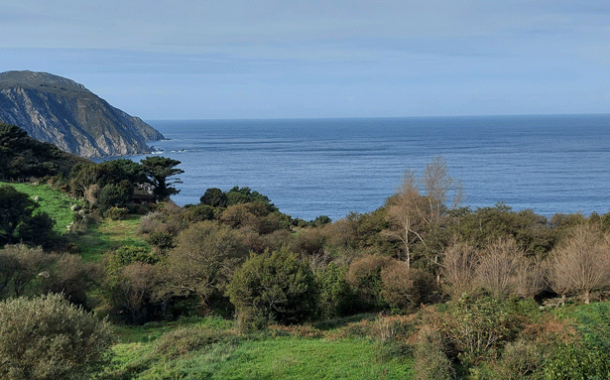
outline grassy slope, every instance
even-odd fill
[[[125,245],[149,247],[146,242],[136,235],[136,230],[141,216],[136,216],[132,215],[128,220],[114,221],[107,218],[97,222],[89,228],[86,234],[76,236],[72,242],[78,246],[85,261],[98,261],[106,251]]]
[[[143,327],[121,328],[117,331],[123,342],[114,346],[115,357],[111,366],[107,368],[107,378],[160,379],[295,379],[412,379],[409,359],[403,354],[387,354],[383,344],[369,339],[356,336],[345,336],[339,330],[323,331],[312,328],[308,332],[315,332],[316,337],[304,337],[286,331],[271,329],[263,333],[247,336],[236,333],[232,322],[214,318],[206,318],[202,320],[159,324],[150,324]]]
[[[38,204],[41,206],[35,212],[47,212],[51,217],[55,219],[56,223],[54,230],[61,234],[65,233],[67,225],[72,222],[74,212],[70,209],[73,204],[81,205],[81,202],[70,198],[68,195],[56,190],[45,184],[39,185],[24,183],[8,183],[0,182],[0,185],[10,185],[14,187],[19,191],[27,194],[32,197],[39,196]]]
[[[92,225],[85,234],[74,237],[73,241],[81,250],[81,254],[86,261],[98,261],[106,251],[125,245],[143,246],[148,248],[148,244],[135,234],[140,218],[139,216],[130,216],[129,220],[119,221],[113,221],[109,219],[104,219]],[[31,197],[39,196],[39,207],[35,212],[47,212],[56,222],[54,230],[61,234],[65,234],[67,225],[72,223],[74,214],[70,207],[74,204],[83,205],[80,201],[71,198],[66,194],[52,188],[46,184],[38,185],[26,183],[8,183],[0,182],[0,185],[11,185],[19,191],[27,194]]]

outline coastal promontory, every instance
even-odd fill
[[[113,106],[78,83],[66,78],[46,73],[27,71],[9,71],[0,74],[0,121],[18,126],[27,131],[30,136],[41,141],[50,142],[65,151],[84,157],[98,157],[136,155],[150,153],[151,149],[145,142],[159,140],[164,138],[162,134],[137,117],[132,116]]]

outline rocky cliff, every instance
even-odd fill
[[[146,145],[146,141],[155,141],[163,139],[163,135],[144,122],[140,118],[134,117],[112,106],[80,84],[69,79],[45,73],[25,71],[8,71],[0,74],[0,121],[16,125],[27,131],[30,136],[38,140],[52,143],[63,150],[84,157],[94,157],[135,155],[148,153],[152,150]]]

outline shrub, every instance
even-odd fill
[[[43,280],[43,291],[46,293],[61,293],[66,299],[72,303],[85,306],[87,302],[87,291],[102,277],[101,269],[96,265],[92,263],[84,263],[79,255],[63,254],[56,262],[49,272],[49,275]]]
[[[157,232],[153,232],[148,235],[147,242],[152,245],[162,249],[171,249],[174,245],[173,241],[174,239],[172,233]]]
[[[154,265],[139,262],[135,262],[121,269],[120,274],[112,279],[109,287],[111,304],[115,313],[128,322],[136,324],[142,323],[147,321],[149,308],[152,308],[153,304],[152,300],[157,282],[156,275],[157,271]]]
[[[474,279],[478,259],[478,255],[474,247],[464,243],[454,241],[443,251],[442,274],[444,279],[449,285],[447,292],[455,299],[459,298],[462,294],[470,292],[475,289]]]
[[[33,283],[39,274],[49,267],[55,257],[44,253],[41,248],[30,248],[24,245],[20,244],[18,245],[8,245],[2,250],[0,250],[0,296],[7,297],[18,297],[23,295],[30,284]]]
[[[434,330],[425,327],[419,334],[414,354],[414,364],[413,368],[416,373],[415,380],[448,380],[453,379],[454,371],[450,361],[445,353],[445,346],[441,334]]]
[[[242,322],[247,323],[257,319],[263,323],[273,321],[284,324],[292,324],[301,322],[316,314],[318,294],[314,276],[310,269],[308,264],[299,260],[297,255],[285,249],[272,252],[268,251],[259,255],[252,255],[235,273],[227,291],[231,301],[242,318]]]
[[[509,304],[493,297],[488,292],[474,296],[465,294],[458,301],[451,305],[450,314],[446,322],[447,332],[453,343],[459,352],[458,357],[465,365],[477,364],[513,338],[519,323],[516,314]]]
[[[97,200],[97,204],[102,210],[106,210],[113,206],[120,207],[125,207],[130,202],[133,192],[133,185],[128,181],[124,180],[117,184],[108,184],[101,189],[99,196]]]
[[[215,210],[212,206],[205,204],[201,204],[188,208],[184,215],[185,220],[192,222],[196,222],[208,220],[213,220],[215,217]]]
[[[386,305],[381,295],[382,287],[381,273],[382,269],[390,263],[391,259],[386,257],[374,255],[365,255],[360,258],[352,262],[346,276],[346,280],[358,297],[363,310],[368,310],[381,308]]]
[[[111,331],[108,323],[99,321],[95,317],[79,308],[73,306],[60,295],[50,295],[32,299],[19,298],[0,303],[0,377],[7,380],[30,380],[81,379],[100,363],[111,342]]]
[[[381,270],[382,289],[380,294],[387,303],[393,307],[406,309],[416,307],[421,304],[431,303],[438,300],[439,289],[433,276],[423,271],[407,267],[406,263],[397,261],[393,261]]]
[[[346,315],[357,309],[356,301],[355,297],[346,281],[347,267],[338,267],[333,261],[323,270],[316,272],[318,285],[320,292],[320,300],[319,305],[321,317],[327,318]]]
[[[107,217],[111,219],[112,220],[124,220],[128,218],[129,212],[127,208],[125,207],[119,207],[113,206],[107,210]]]
[[[166,270],[163,274],[168,283],[164,292],[183,296],[195,295],[200,297],[204,306],[207,307],[209,299],[218,293],[222,294],[236,267],[246,260],[248,251],[243,241],[243,236],[237,231],[210,221],[206,221],[192,225],[178,235],[175,249],[168,255]]]

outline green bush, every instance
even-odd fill
[[[507,342],[514,338],[519,325],[519,321],[515,312],[511,305],[496,298],[487,293],[476,295],[464,295],[456,302],[450,306],[449,318],[447,318],[446,325],[448,334],[459,353],[458,358],[466,365],[476,364],[490,357]]]
[[[257,324],[273,321],[284,324],[292,324],[302,322],[315,315],[318,298],[318,292],[314,276],[310,269],[308,264],[298,259],[297,255],[285,249],[272,252],[268,251],[259,255],[252,255],[235,273],[227,291],[231,302],[235,307],[241,318],[243,323],[258,322]]]
[[[118,184],[108,184],[101,189],[97,204],[101,210],[106,210],[112,207],[126,207],[131,200],[133,192],[133,185],[124,179]]]
[[[171,249],[174,245],[173,241],[174,239],[172,233],[158,232],[153,232],[148,235],[147,242],[152,245],[162,249]]]
[[[415,380],[449,380],[453,378],[454,370],[449,359],[444,352],[446,348],[442,338],[441,334],[436,331],[429,329],[425,329],[420,332],[418,341],[415,348],[414,357],[414,370],[416,374]]]
[[[338,267],[333,261],[323,270],[319,270],[316,274],[320,295],[319,307],[322,318],[328,318],[347,315],[358,308],[356,298],[346,281],[347,267]]]
[[[106,213],[108,218],[112,220],[123,220],[127,219],[129,215],[129,210],[125,207],[118,207],[114,206],[114,207],[109,208]]]
[[[60,295],[50,295],[32,299],[19,298],[0,303],[0,378],[8,380],[34,380],[81,379],[101,362],[111,343],[111,328],[106,322],[102,322],[83,310],[73,306]]]

